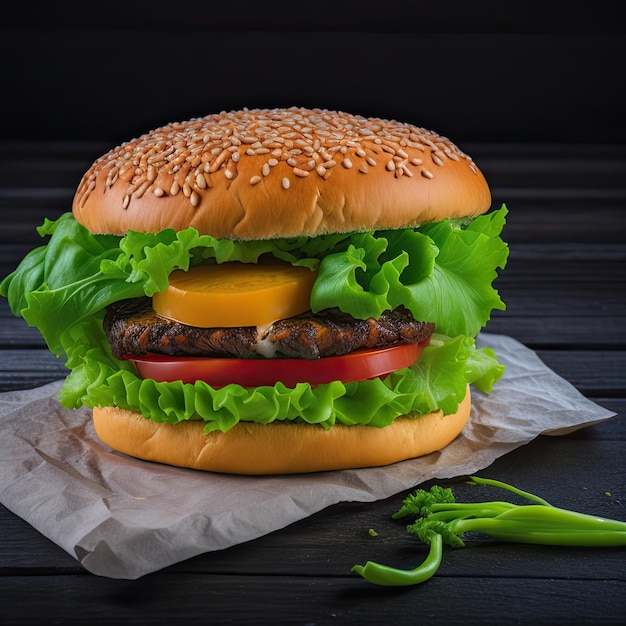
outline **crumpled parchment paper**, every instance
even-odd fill
[[[37,389],[0,394],[0,502],[77,559],[91,573],[112,578],[134,579],[202,553],[218,550],[268,534],[340,501],[372,501],[408,491],[424,481],[472,474],[490,465],[495,459],[543,434],[560,435],[602,421],[615,414],[583,397],[572,385],[545,366],[535,353],[508,336],[481,334],[478,344],[492,346],[508,370],[488,396],[474,390],[472,414],[462,434],[443,451],[385,467],[288,476],[264,477],[231,476],[165,466],[129,458],[101,444],[94,433],[89,409],[66,410],[53,398],[61,381]]]

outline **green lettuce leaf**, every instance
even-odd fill
[[[328,426],[337,421],[385,425],[398,414],[427,412],[444,404],[446,413],[453,412],[468,382],[488,388],[500,377],[502,368],[491,354],[474,348],[474,339],[494,308],[505,308],[491,283],[506,262],[508,250],[500,235],[508,211],[504,208],[468,221],[450,220],[409,229],[247,242],[216,239],[190,228],[179,232],[169,229],[156,233],[129,232],[126,236],[93,235],[67,213],[55,221],[46,221],[39,231],[49,242],[31,251],[14,271],[0,283],[0,295],[7,297],[11,311],[39,329],[52,352],[65,358],[70,372],[60,393],[61,402],[70,407],[114,404],[140,411],[156,420],[207,419],[207,428],[227,429],[240,420],[303,419]],[[265,254],[318,271],[310,302],[313,311],[335,306],[357,318],[367,318],[402,305],[410,309],[417,319],[435,322],[438,333],[452,337],[425,351],[418,365],[378,381],[344,384],[338,382],[312,388],[306,383],[289,390],[280,385],[247,390],[232,384],[219,391],[197,382],[195,386],[139,380],[129,363],[113,358],[102,327],[106,307],[117,300],[152,295],[167,288],[170,272],[204,262],[255,262]]]
[[[408,229],[355,235],[347,251],[328,255],[321,261],[319,275],[313,290],[311,301],[314,312],[336,305],[356,318],[379,317],[384,310],[405,306],[411,311],[416,319],[435,322],[438,331],[451,336],[463,334],[475,337],[489,319],[492,309],[504,310],[505,306],[492,284],[497,275],[497,268],[504,268],[508,257],[508,246],[499,236],[505,222],[506,207],[498,211],[477,217],[466,226],[457,220],[444,220],[435,224],[424,224],[418,230]]]

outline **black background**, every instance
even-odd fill
[[[406,121],[430,128],[457,141],[626,143],[624,76],[626,56],[618,2],[465,2],[458,0],[443,2],[268,2],[127,2],[116,0],[108,2],[24,2],[3,16],[0,27],[0,52],[2,60],[1,139],[43,139],[125,141],[164,123],[242,107],[304,106],[328,108]]]

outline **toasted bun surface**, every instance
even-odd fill
[[[381,466],[424,455],[444,448],[460,433],[469,417],[471,406],[470,388],[455,414],[445,416],[439,411],[416,417],[401,417],[385,428],[337,425],[325,431],[321,426],[298,423],[274,423],[267,425],[252,423],[240,423],[227,432],[204,433],[202,421],[187,421],[176,424],[155,422],[133,412],[112,407],[96,408],[93,412],[94,427],[100,440],[114,449],[137,458],[172,465],[216,472],[253,475],[306,473],[329,470]]]
[[[202,234],[245,240],[300,236],[413,226],[447,217],[470,217],[486,212],[492,203],[488,185],[473,161],[446,138],[410,124],[319,109],[292,108],[232,111],[164,126],[117,147],[97,160],[85,174],[72,204],[75,218],[93,233],[124,234],[129,230],[153,233],[168,227],[178,230],[193,226]]]

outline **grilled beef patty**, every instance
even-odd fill
[[[428,338],[434,331],[434,323],[416,321],[408,310],[401,308],[385,312],[377,319],[358,320],[334,308],[315,314],[311,312],[275,322],[259,337],[257,327],[205,328],[189,326],[161,316],[154,311],[149,298],[138,298],[122,301],[108,307],[104,323],[104,329],[115,357],[120,359],[125,355],[164,354],[172,356],[230,356],[240,358],[275,357],[309,359],[346,354],[361,348],[381,348],[403,343],[418,343]]]

